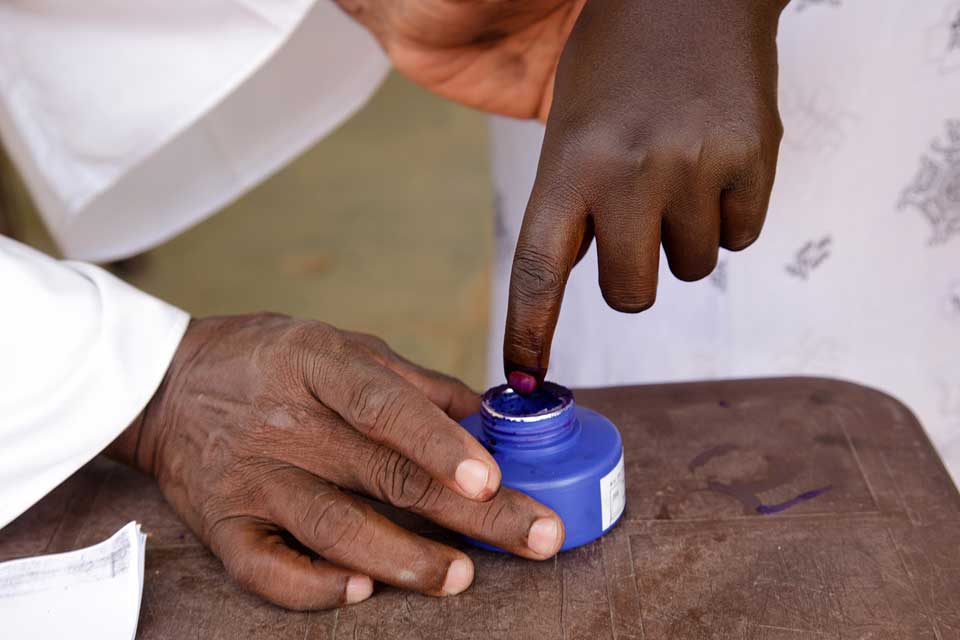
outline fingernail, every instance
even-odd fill
[[[476,459],[466,459],[459,464],[455,472],[455,480],[464,493],[470,497],[475,497],[481,494],[487,486],[490,472],[488,465]]]
[[[537,385],[537,381],[535,377],[527,373],[520,371],[511,371],[508,377],[508,385],[518,393],[525,395],[529,394],[536,390]]]
[[[354,604],[365,600],[370,597],[373,591],[373,581],[368,576],[360,575],[355,575],[348,578],[345,594],[347,604]]]
[[[549,556],[554,553],[558,546],[559,540],[559,527],[557,521],[552,518],[538,518],[531,526],[529,530],[527,544],[530,549],[542,556]]]
[[[467,559],[456,559],[449,566],[442,589],[445,595],[456,595],[467,589],[472,582],[474,574],[474,569],[471,561]]]

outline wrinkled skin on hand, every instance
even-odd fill
[[[462,383],[404,360],[374,337],[276,315],[255,315],[193,320],[163,382],[138,420],[112,445],[108,453],[155,476],[167,500],[196,535],[221,559],[228,573],[245,588],[277,604],[294,609],[322,609],[358,602],[370,596],[374,580],[432,595],[452,595],[466,589],[473,579],[473,564],[464,553],[401,528],[350,492],[361,494],[429,518],[439,524],[533,560],[554,556],[563,542],[563,524],[552,511],[523,494],[500,488],[500,472],[490,454],[453,420],[478,410],[479,398]]]
[[[776,32],[780,15],[789,0],[545,0],[525,2],[502,0],[339,0],[340,5],[371,29],[402,73],[437,93],[477,108],[520,117],[549,117],[537,176],[514,257],[504,345],[504,369],[512,386],[522,392],[532,391],[546,374],[551,343],[569,273],[596,237],[601,291],[610,307],[634,314],[654,304],[661,243],[674,276],[691,282],[709,275],[717,264],[719,247],[741,251],[758,239],[773,183],[782,130],[776,100],[777,74]]]

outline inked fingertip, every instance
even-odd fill
[[[528,395],[534,392],[538,385],[537,378],[528,373],[520,371],[511,371],[508,376],[508,384],[513,390],[522,395]]]

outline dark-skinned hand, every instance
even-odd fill
[[[372,594],[374,580],[431,595],[453,595],[472,583],[474,568],[467,554],[401,528],[350,492],[355,492],[424,516],[439,524],[532,560],[553,557],[563,542],[563,526],[556,514],[523,494],[500,488],[500,471],[490,454],[453,420],[477,410],[480,399],[461,382],[405,361],[376,338],[277,315],[256,315],[193,320],[160,387],[138,419],[111,446],[108,453],[154,476],[169,503],[197,536],[221,559],[229,575],[246,589],[290,609],[323,609],[361,601]]]
[[[661,243],[674,276],[687,281],[702,279],[715,269],[720,246],[737,252],[753,243],[761,231],[772,186],[782,130],[777,107],[777,24],[788,0],[541,0],[526,2],[495,0],[338,0],[341,5],[374,33],[400,71],[432,91],[471,106],[518,117],[549,117],[537,175],[515,252],[504,342],[504,369],[510,383],[520,392],[532,391],[546,374],[552,339],[569,273],[596,237],[601,291],[611,308],[630,313],[647,310],[655,301]]]

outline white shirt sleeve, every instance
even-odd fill
[[[4,526],[101,451],[139,414],[161,381],[187,325],[189,315],[127,285],[100,268],[87,264],[57,261],[12,240],[0,236],[0,282],[3,302],[0,314],[0,527]]]
[[[223,207],[321,138],[360,107],[384,78],[390,64],[372,36],[330,0],[45,0],[41,2],[0,2],[0,134],[62,252],[70,258],[102,262],[136,254],[172,237]]]
[[[0,135],[54,238],[65,256],[91,261],[113,260],[146,250],[205,218],[274,172],[357,110],[380,84],[390,65],[372,37],[329,0],[45,0],[41,2],[0,2]],[[159,384],[189,320],[186,314],[126,285],[94,265],[56,261],[11,240],[0,238],[0,528],[107,446],[143,408]]]

